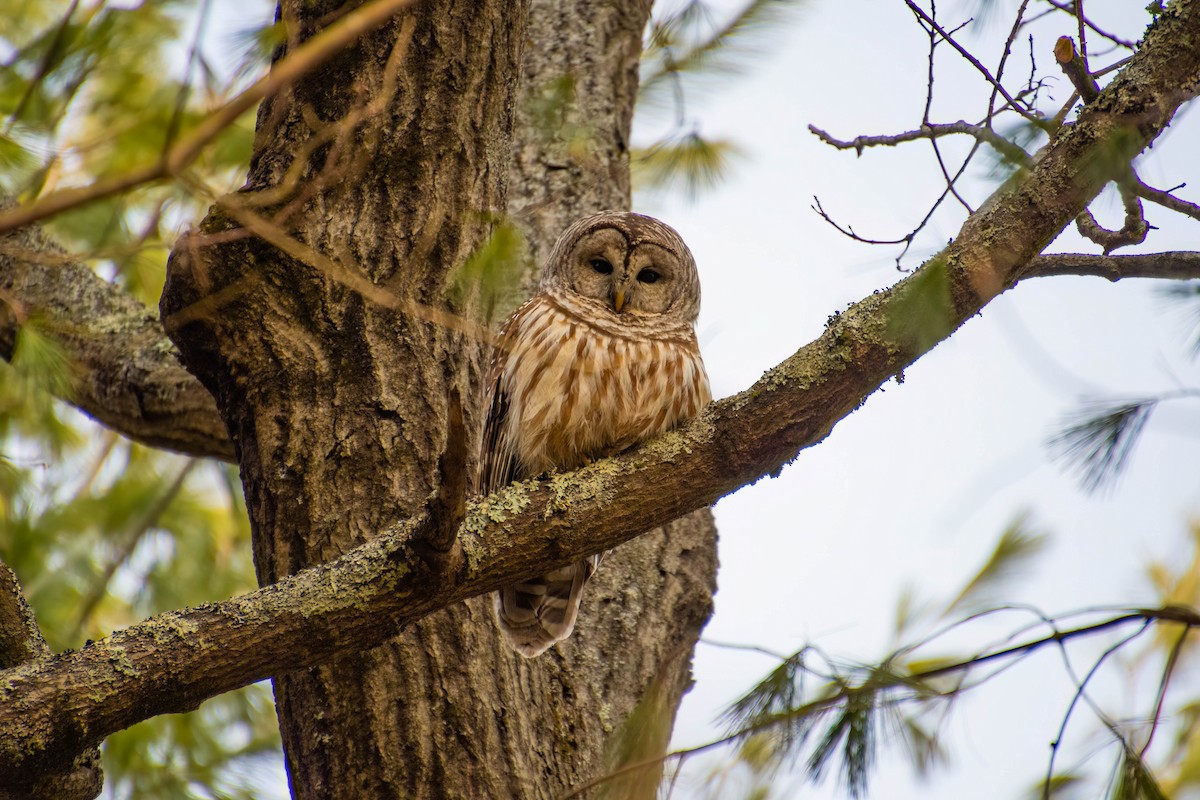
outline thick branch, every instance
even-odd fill
[[[0,238],[0,357],[10,358],[21,321],[35,316],[65,349],[75,368],[73,396],[66,399],[104,425],[145,444],[199,456],[233,460],[233,449],[211,396],[198,381],[179,364],[175,348],[166,337],[155,313],[69,257],[31,227]]]
[[[69,761],[58,765],[59,769],[25,773],[15,780],[0,778],[0,797],[54,798],[58,800],[89,800],[99,794],[103,781],[98,748],[85,747]],[[0,561],[0,669],[7,669],[36,659],[49,657],[49,649],[24,598],[15,574],[8,566]]]

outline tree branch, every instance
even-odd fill
[[[1175,189],[1165,191],[1152,188],[1140,180],[1134,180],[1132,187],[1133,193],[1140,197],[1182,214],[1189,216],[1200,221],[1200,205],[1186,201],[1169,193]]]
[[[1200,252],[1177,251],[1138,255],[1108,256],[1070,253],[1046,255],[1033,258],[1022,272],[1022,278],[1070,275],[1103,277],[1111,281],[1129,278],[1142,278],[1176,280],[1200,279]]]
[[[80,749],[151,715],[192,710],[204,699],[272,675],[318,664],[339,652],[377,645],[403,626],[441,607],[612,547],[772,473],[816,443],[887,380],[903,370],[1021,278],[1065,270],[1063,263],[1031,261],[1134,156],[1155,139],[1200,85],[1200,49],[1172,46],[1200,35],[1200,0],[1179,0],[1163,15],[1134,59],[1070,127],[1045,148],[1030,171],[1004,186],[966,223],[953,243],[906,279],[835,316],[820,337],[771,370],[750,389],[709,406],[700,418],[635,450],[571,473],[517,484],[471,505],[457,537],[463,556],[446,570],[432,570],[421,557],[413,535],[423,520],[403,522],[340,558],[234,600],[159,615],[78,651],[43,657],[0,674],[0,775],[30,774],[70,760]],[[1107,258],[1106,264],[1147,270],[1146,261]],[[1115,147],[1126,158],[1110,158]]]
[[[851,140],[839,140],[820,128],[810,124],[808,130],[826,143],[838,149],[854,149],[860,157],[864,148],[874,146],[893,146],[903,143],[924,139],[935,140],[945,136],[959,134],[969,135],[993,147],[1003,156],[1016,164],[1023,165],[1029,162],[1029,155],[1021,148],[986,126],[972,124],[962,120],[951,123],[927,123],[916,129],[892,135],[859,136]]]
[[[10,789],[18,797],[59,798],[63,800],[89,800],[99,794],[103,782],[99,751],[95,746],[79,748],[70,759],[64,759],[55,769],[23,774],[14,779],[0,779],[0,797],[8,797]],[[6,669],[49,656],[49,649],[37,625],[32,611],[24,599],[16,576],[8,566],[0,561],[0,669]]]
[[[177,351],[167,338],[155,314],[72,258],[32,227],[0,237],[0,357],[10,358],[21,321],[32,315],[39,317],[69,356],[76,370],[72,397],[63,398],[108,427],[142,443],[197,456],[233,461],[233,448],[210,393],[177,361]]]

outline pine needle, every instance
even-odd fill
[[[1114,405],[1095,400],[1067,419],[1069,426],[1048,443],[1058,452],[1058,457],[1080,472],[1082,487],[1089,493],[1111,485],[1123,470],[1151,413],[1158,402],[1158,398],[1147,398]]]
[[[740,152],[736,145],[728,141],[707,139],[694,132],[675,140],[667,138],[647,148],[634,149],[631,160],[631,172],[636,188],[668,190],[679,187],[689,200],[693,200],[703,191],[714,187],[722,181],[728,172],[731,162]]]
[[[943,612],[943,618],[959,612],[970,613],[995,600],[995,592],[1042,550],[1049,540],[1046,535],[1028,530],[1029,518],[1023,513],[1004,530],[988,558],[958,594],[947,606]]]
[[[1190,348],[1190,354],[1193,358],[1200,357],[1200,281],[1188,281],[1169,286],[1160,290],[1163,296],[1169,300],[1178,303],[1190,312],[1189,332],[1188,336],[1191,340]]]
[[[828,767],[833,755],[840,750],[841,758],[840,771],[842,779],[851,797],[861,797],[865,792],[869,772],[875,758],[876,748],[875,714],[876,710],[877,689],[859,688],[848,691],[843,709],[813,752],[807,764],[811,778],[819,780]]]
[[[1125,744],[1123,750],[1113,791],[1110,797],[1114,800],[1168,800],[1147,766],[1135,749]]]
[[[750,58],[762,54],[765,48],[765,37],[777,33],[786,15],[801,4],[793,0],[752,0],[724,24],[713,26],[713,14],[707,3],[693,0],[671,15],[653,24],[645,55],[649,69],[644,68],[639,88],[639,103],[650,103],[675,90],[674,84],[680,76],[705,77],[727,76],[741,72]]]
[[[729,706],[721,715],[730,732],[751,727],[767,718],[792,711],[803,702],[805,676],[807,671],[805,664],[806,649],[802,649],[785,660],[742,697]],[[806,734],[788,727],[784,730],[785,746],[790,745],[789,739],[806,736]]]

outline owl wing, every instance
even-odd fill
[[[479,493],[487,495],[522,477],[519,473],[519,460],[507,424],[509,402],[502,375],[498,366],[494,365],[489,376],[488,408],[483,433],[479,471]]]
[[[500,626],[511,646],[524,657],[534,657],[572,634],[586,581],[595,573],[603,554],[581,560],[567,566],[504,588],[495,593],[495,607]],[[536,312],[535,305],[540,301],[536,298],[514,313],[504,328],[488,375],[487,416],[484,424],[478,482],[480,493],[486,495],[527,476],[519,458],[515,438],[519,433],[509,421],[509,388],[505,368],[511,349],[521,347],[521,325],[526,316]]]
[[[604,554],[598,554],[553,571],[503,588],[495,593],[495,607],[500,626],[511,646],[520,654],[528,658],[536,656],[572,633],[581,602],[584,585],[599,565]],[[483,438],[483,456],[481,460],[482,491],[489,493],[525,476],[521,468],[512,434],[512,426],[507,424],[509,404],[503,374],[493,376],[490,400]]]

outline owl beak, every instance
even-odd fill
[[[619,290],[615,293],[614,300],[614,305],[615,311],[619,313],[622,309],[625,303],[625,294],[624,290]]]

